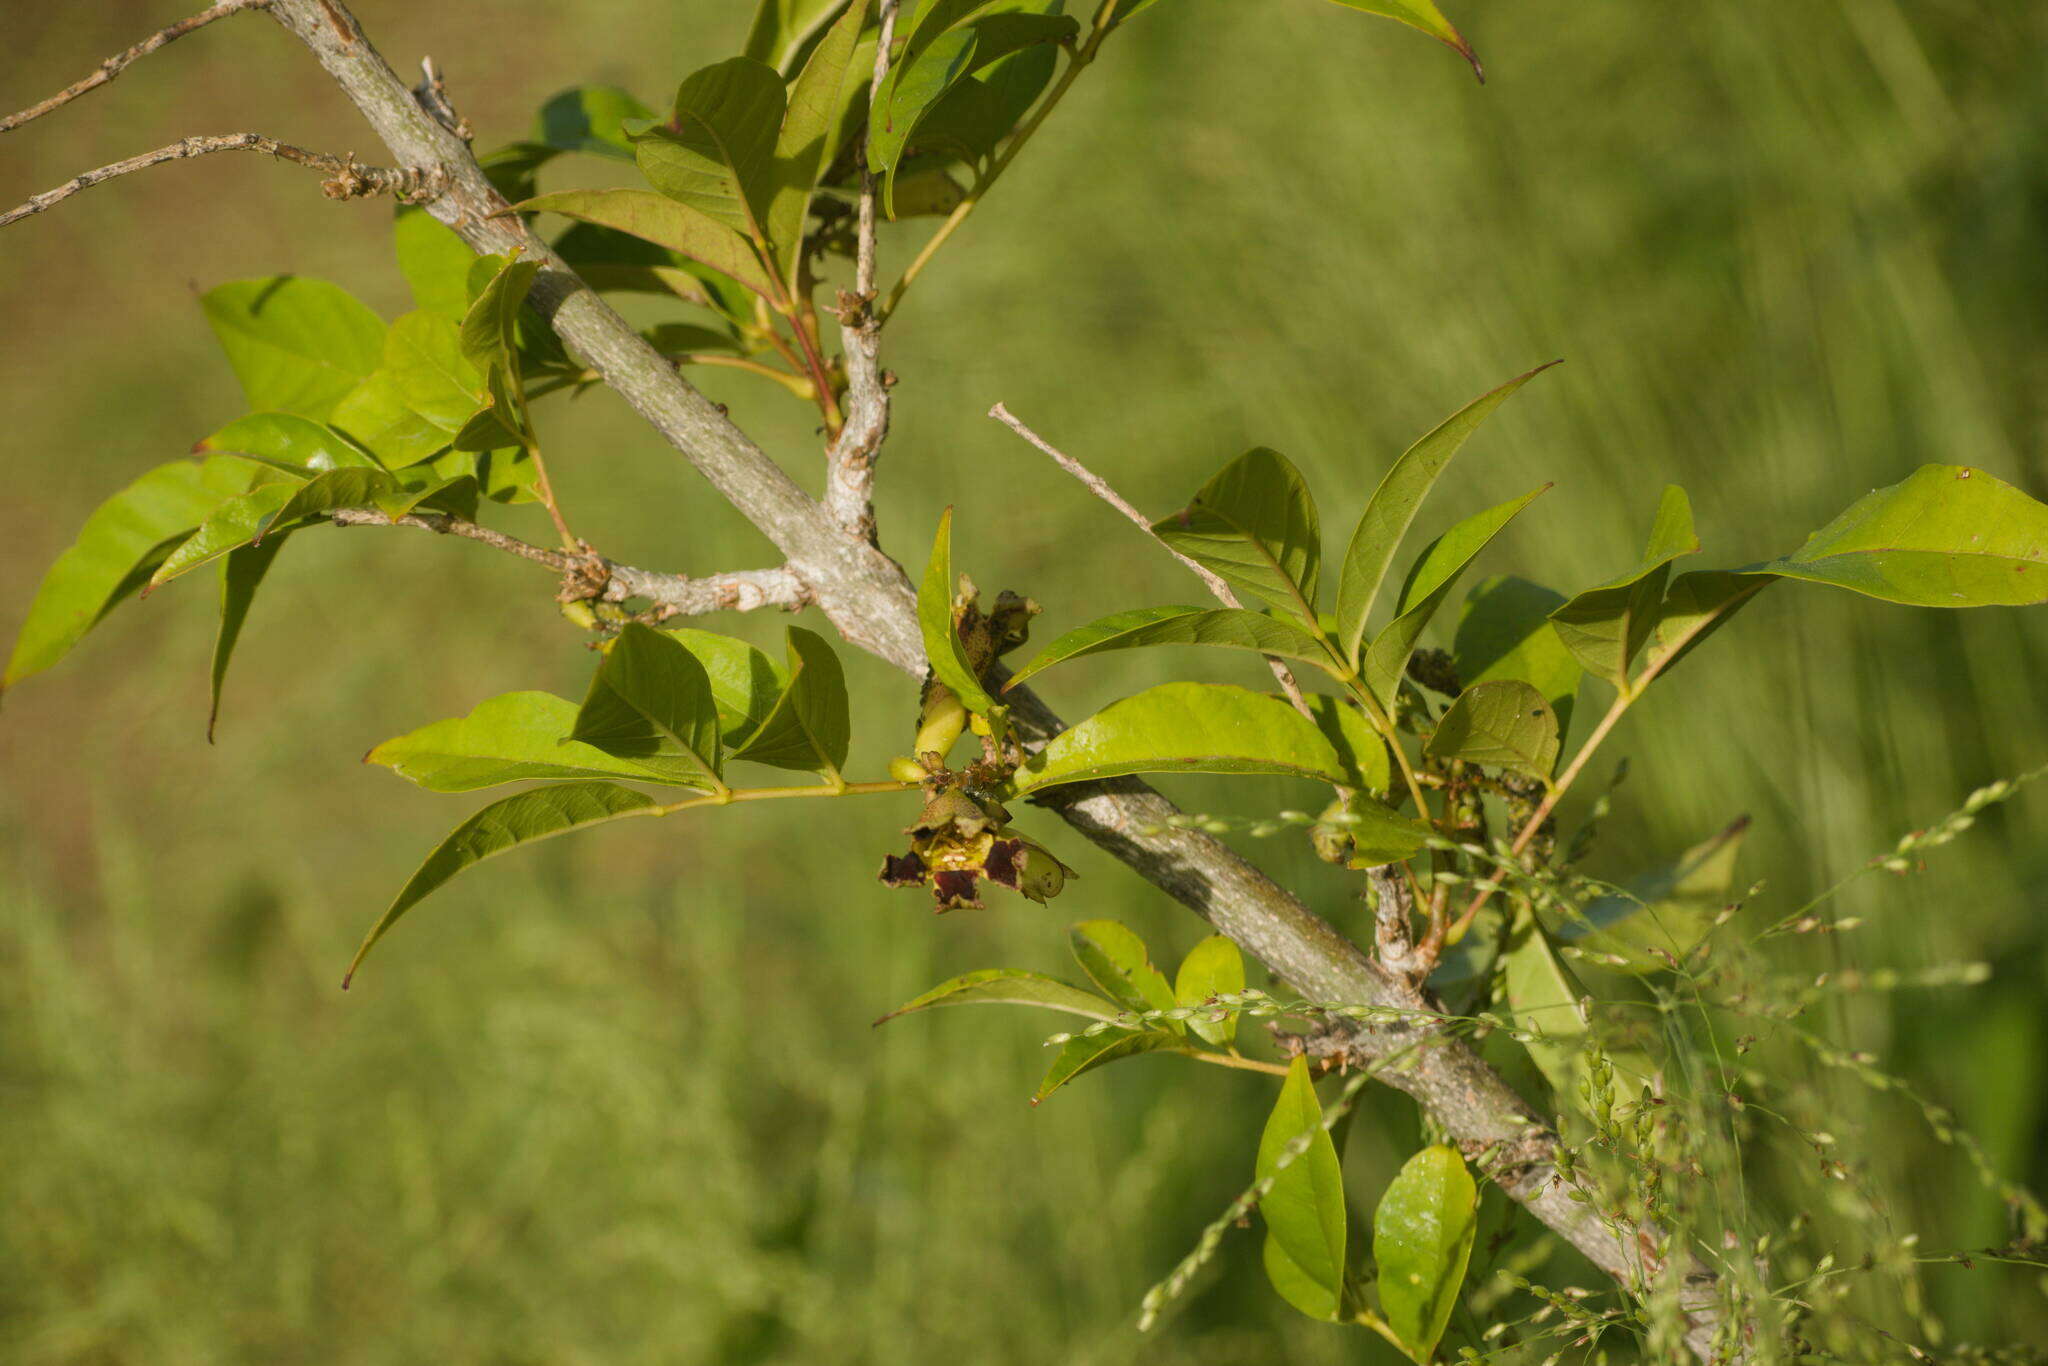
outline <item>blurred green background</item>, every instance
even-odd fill
[[[212,595],[196,582],[127,607],[60,669],[9,694],[0,717],[0,1359],[12,1362],[1322,1362],[1380,1360],[1378,1343],[1314,1328],[1264,1290],[1255,1235],[1236,1235],[1184,1312],[1141,1339],[1134,1306],[1246,1180],[1270,1088],[1262,1079],[1141,1060],[1028,1108],[1051,1019],[993,1012],[867,1023],[946,974],[1001,963],[1063,972],[1065,922],[1117,916],[1176,958],[1201,927],[1061,830],[1040,830],[1086,875],[1051,909],[1011,901],[939,921],[871,876],[910,811],[877,801],[799,818],[764,808],[551,844],[459,882],[390,941],[347,997],[335,987],[353,943],[425,850],[475,803],[422,793],[355,760],[375,742],[514,687],[578,694],[590,660],[531,567],[422,535],[355,530],[297,537],[256,607],[214,747],[203,736]],[[1123,605],[1190,600],[1178,570],[982,414],[997,399],[1158,511],[1250,443],[1290,453],[1341,536],[1395,452],[1463,400],[1544,359],[1568,358],[1492,421],[1428,526],[1556,479],[1488,563],[1573,589],[1628,564],[1664,481],[1691,489],[1712,565],[1784,552],[1855,497],[1930,460],[1966,462],[2048,495],[2048,7],[1963,0],[1681,7],[1606,0],[1471,0],[1453,13],[1488,61],[1489,85],[1418,35],[1314,0],[1170,0],[1135,21],[914,293],[891,335],[899,398],[881,509],[886,545],[916,559],[942,504],[958,503],[962,567],[1040,599],[1052,632]],[[1619,734],[1634,771],[1597,869],[1625,878],[1749,811],[1761,924],[1993,778],[2048,762],[2048,612],[1916,612],[1792,585],[1751,609]],[[329,205],[299,170],[225,156],[127,179],[10,230],[0,248],[1,376],[0,631],[12,635],[40,575],[101,497],[241,411],[193,294],[224,279],[289,270],[336,279],[391,316],[405,306],[383,204]],[[1922,875],[1861,882],[1839,908],[1867,922],[1826,949],[1796,941],[1787,969],[1989,961],[1987,986],[1844,1000],[1828,1025],[1955,1113],[2009,1177],[2047,1181],[2048,792],[1990,815]],[[538,101],[574,82],[616,82],[658,101],[684,71],[737,51],[750,7],[733,0],[361,4],[362,22],[401,69],[432,52],[484,146],[522,135]],[[199,33],[4,144],[7,201],[179,135],[249,129],[377,162],[383,151],[301,51],[260,17]],[[772,563],[772,550],[602,392],[542,413],[559,488],[577,526],[617,559],[692,572]],[[1842,1151],[1930,1250],[2002,1240],[2001,1208],[1906,1104],[1834,1075],[1790,1079],[1830,1112]],[[0,106],[27,105],[183,10],[125,0],[12,14]],[[1936,1269],[1928,1290],[1964,1340],[2048,1338],[2036,1274]],[[1257,668],[1176,654],[1073,665],[1046,690],[1070,716],[1174,672],[1254,682]],[[803,415],[740,375],[703,382],[813,486],[819,462]],[[1367,1205],[1415,1132],[1405,1101],[1369,1091],[1348,1169]],[[864,659],[850,667],[871,761],[902,746],[914,701],[905,680]],[[1302,848],[1270,840],[1246,848],[1346,925],[1359,913]],[[1197,807],[1269,812],[1306,794],[1259,783],[1186,789]],[[779,618],[709,621],[772,645]],[[920,224],[885,237],[885,269],[913,251]]]

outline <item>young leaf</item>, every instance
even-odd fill
[[[417,308],[460,322],[468,306],[467,273],[476,256],[460,237],[421,207],[400,205],[394,219],[394,252]]]
[[[1788,556],[1754,567],[1759,571],[1844,588],[1869,596],[1909,605],[1949,607],[2048,603],[2048,507],[1988,473],[1965,466],[1929,464],[1901,482],[1865,495]]]
[[[1314,608],[1321,556],[1319,522],[1315,504],[1298,470],[1283,456],[1267,448],[1256,448],[1231,463],[1203,486],[1186,509],[1155,522],[1151,530],[1165,543],[1230,582],[1247,589],[1297,617],[1311,630],[1318,629]]]
[[[258,545],[274,531],[288,528],[303,520],[339,509],[369,507],[378,500],[399,494],[400,487],[396,478],[383,470],[350,468],[324,472],[294,489],[288,499],[261,525],[252,541]]]
[[[283,276],[232,282],[215,287],[201,297],[201,304],[254,410],[283,410],[318,420],[326,420],[336,403],[379,364],[385,328],[376,313],[337,286],[317,279]]]
[[[877,1025],[901,1016],[937,1007],[970,1004],[1013,1004],[1042,1006],[1098,1021],[1114,1021],[1122,1011],[1114,1002],[1045,975],[1014,969],[986,969],[956,977],[928,991],[875,1021]]]
[[[1184,958],[1177,971],[1174,983],[1174,997],[1180,1006],[1199,1007],[1214,997],[1242,993],[1246,985],[1243,958],[1235,943],[1224,935],[1211,935],[1198,942]],[[1187,1025],[1200,1037],[1210,1043],[1221,1046],[1233,1042],[1237,1032],[1238,1014],[1229,1010],[1219,1019],[1210,1019],[1199,1013],[1188,1020]]]
[[[220,455],[239,455],[283,471],[303,475],[347,467],[375,468],[377,462],[338,432],[324,424],[289,413],[263,412],[240,417],[196,444],[195,452]]]
[[[1387,792],[1391,779],[1391,764],[1385,741],[1372,727],[1358,707],[1343,699],[1326,695],[1310,694],[1307,699],[1314,722],[1335,750],[1346,777],[1345,786],[1376,793]]]
[[[948,507],[941,517],[932,552],[918,595],[918,616],[928,661],[937,680],[951,689],[969,711],[983,715],[998,705],[983,687],[958,636],[953,611],[955,580],[953,572],[951,535],[952,507]]]
[[[330,419],[334,427],[369,450],[386,468],[401,469],[434,459],[449,447],[452,433],[421,415],[408,400],[395,374],[381,368],[364,379],[336,405]]]
[[[1130,1011],[1172,1010],[1178,1003],[1173,989],[1151,961],[1142,940],[1123,924],[1108,919],[1077,923],[1070,929],[1070,947],[1092,982]],[[1177,1021],[1155,1027],[1176,1030]]]
[[[1411,1157],[1389,1185],[1375,1212],[1373,1247],[1378,1269],[1378,1289],[1385,1320],[1416,1363],[1432,1362],[1462,1286],[1477,1229],[1478,1190],[1457,1148],[1434,1144]]]
[[[1239,648],[1329,665],[1329,653],[1315,636],[1285,621],[1261,613],[1238,609],[1211,609],[1177,606],[1134,609],[1116,613],[1070,631],[1052,642],[1004,685],[1004,692],[1045,669],[1071,659],[1111,651],[1169,644],[1190,644]]]
[[[210,667],[210,702],[207,729],[209,744],[213,740],[219,716],[222,688],[227,669],[256,593],[286,538],[281,535],[261,545],[246,547],[230,552],[221,562],[220,585],[220,619]]]
[[[1449,463],[1484,419],[1533,377],[1557,361],[1524,374],[1475,399],[1408,448],[1383,477],[1354,532],[1340,573],[1335,638],[1345,659],[1357,661],[1369,614],[1400,544],[1422,504]]]
[[[1342,786],[1350,780],[1334,748],[1315,725],[1285,702],[1231,686],[1171,682],[1115,703],[1059,735],[1015,776],[1020,791],[1144,772],[1267,773],[1307,777]]]
[[[1527,682],[1543,696],[1557,719],[1560,738],[1567,733],[1583,671],[1577,659],[1565,647],[1548,617],[1565,602],[1563,595],[1515,576],[1496,576],[1482,581],[1468,594],[1457,627],[1452,651],[1455,670],[1464,687],[1507,679]]]
[[[291,500],[299,485],[288,480],[260,485],[217,506],[197,528],[168,555],[149,578],[146,592],[239,548],[251,544],[272,521],[276,512]]]
[[[1640,567],[1597,587],[1578,594],[1550,615],[1560,639],[1586,670],[1626,690],[1628,666],[1650,632],[1663,596],[1671,560],[1699,551],[1688,498],[1680,487],[1673,485],[1665,489]]]
[[[787,92],[776,69],[745,57],[735,57],[702,69],[685,78],[678,90],[670,123],[632,131],[639,165],[656,190],[757,241],[765,241],[765,223],[775,145],[785,110]]]
[[[202,460],[181,460],[157,467],[103,503],[88,519],[74,544],[62,553],[44,577],[21,628],[0,684],[1,689],[55,664],[118,603],[141,587],[165,557],[222,503],[246,491],[262,467],[240,458],[216,456]]]
[[[517,212],[551,212],[592,225],[612,229],[659,246],[715,270],[762,296],[771,296],[775,290],[755,251],[741,234],[690,205],[644,190],[624,188],[561,192],[530,198],[513,206]]]
[[[666,775],[679,785],[720,787],[721,749],[718,714],[705,667],[677,639],[636,623],[627,624],[607,651],[569,737]]]
[[[570,739],[580,709],[574,703],[544,692],[524,691],[501,695],[479,703],[467,716],[439,721],[378,745],[365,756],[365,762],[382,765],[419,786],[436,792],[466,792],[513,781],[606,778],[662,784],[671,779],[631,761]]]
[[[343,979],[345,989],[368,952],[410,908],[457,875],[477,863],[534,842],[622,818],[662,814],[663,808],[647,795],[605,781],[553,785],[523,792],[491,804],[465,821],[432,852],[365,937]]]
[[[1339,4],[1371,14],[1391,18],[1435,38],[1456,52],[1466,60],[1482,83],[1484,79],[1483,69],[1476,53],[1465,39],[1445,18],[1433,0],[1334,0]]]
[[[631,163],[635,158],[633,146],[623,129],[625,121],[653,119],[655,113],[627,91],[610,86],[579,86],[557,93],[542,105],[537,118],[536,141],[559,151],[588,153]]]
[[[402,401],[447,439],[456,434],[488,403],[483,366],[466,352],[463,326],[437,313],[419,310],[397,318],[387,336],[381,372],[390,376]],[[465,310],[465,318],[475,312],[473,308]]]
[[[820,774],[835,782],[845,761],[850,735],[849,703],[841,664],[830,646],[815,633],[795,626],[787,627],[788,686],[758,728],[733,750],[732,756],[776,767]]]
[[[488,281],[469,306],[460,328],[460,353],[480,375],[488,376],[494,370],[517,372],[517,322],[526,297],[540,268],[537,260],[507,260],[489,276]]]
[[[1464,571],[1491,540],[1531,502],[1551,486],[1547,484],[1517,499],[1504,503],[1459,522],[1430,544],[1416,561],[1403,588],[1398,614],[1373,640],[1362,661],[1362,675],[1367,686],[1390,713],[1393,709],[1399,685],[1420,636]]]
[[[1560,750],[1559,724],[1545,697],[1532,685],[1515,678],[1478,683],[1463,691],[1440,720],[1426,751],[1435,758],[1461,761],[1519,772],[1548,784]]]
[[[808,206],[833,145],[837,123],[845,104],[841,94],[851,70],[851,64],[870,5],[868,0],[855,0],[829,29],[806,62],[789,92],[789,101],[775,145],[765,223],[767,241],[781,269],[784,291],[794,298]]]
[[[1036,1105],[1079,1075],[1120,1059],[1163,1049],[1181,1049],[1186,1046],[1182,1036],[1164,1029],[1143,1030],[1111,1029],[1099,1035],[1078,1035],[1064,1044],[1031,1100]]]
[[[762,726],[790,686],[787,672],[754,646],[736,638],[689,627],[664,632],[686,648],[706,670],[718,716],[722,742],[731,747],[739,747]]]
[[[1304,1056],[1296,1054],[1262,1135],[1255,1170],[1256,1180],[1272,1184],[1258,1205],[1268,1229],[1267,1268],[1276,1290],[1294,1306],[1314,1318],[1328,1320],[1337,1316],[1345,1276],[1347,1216],[1339,1158],[1325,1125]],[[1282,1156],[1305,1141],[1307,1147],[1283,1167]]]

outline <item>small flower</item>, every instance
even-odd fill
[[[931,885],[939,913],[961,907],[982,907],[977,882],[984,877],[1041,904],[1059,892],[1072,872],[1046,849],[1007,827],[1008,813],[996,802],[980,800],[958,787],[950,787],[934,796],[906,832],[911,838],[907,854],[886,856],[878,877],[886,885],[894,887]]]

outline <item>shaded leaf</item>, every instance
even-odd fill
[[[764,226],[767,242],[781,266],[783,289],[794,298],[808,206],[833,145],[838,122],[845,108],[843,94],[870,0],[855,0],[823,36],[792,85],[774,149]]]
[[[1548,617],[1566,601],[1562,594],[1515,576],[1496,576],[1482,581],[1467,595],[1457,628],[1452,651],[1457,674],[1464,687],[1513,678],[1529,683],[1540,692],[1556,716],[1560,737],[1567,733],[1583,671],[1576,657],[1565,647]]]
[[[1456,1303],[1476,1236],[1478,1191],[1459,1151],[1447,1145],[1432,1145],[1410,1158],[1386,1189],[1375,1212],[1373,1245],[1383,1317],[1415,1361],[1432,1361]]]
[[[385,328],[380,317],[337,285],[311,278],[279,276],[225,283],[203,294],[200,302],[253,409],[287,411],[318,420],[327,419],[335,404],[378,365]]]
[[[735,57],[694,72],[679,85],[669,124],[631,129],[640,168],[657,191],[749,237],[763,241],[775,146],[785,110],[787,92],[776,69],[746,57]]]
[[[688,649],[704,668],[710,683],[723,743],[737,748],[759,729],[789,687],[786,671],[761,651],[743,640],[694,628],[679,628],[664,632]]]
[[[1042,1006],[1099,1021],[1113,1021],[1121,1012],[1116,1003],[1048,976],[1016,969],[987,969],[966,974],[942,983],[875,1021],[876,1025],[901,1016],[937,1007],[970,1004],[1013,1004]]]
[[[1180,1006],[1199,1007],[1214,997],[1242,993],[1247,985],[1242,955],[1235,943],[1224,935],[1210,935],[1198,942],[1183,959],[1175,975],[1173,995]],[[1219,1046],[1231,1043],[1236,1036],[1239,1017],[1235,1011],[1228,1011],[1219,1019],[1212,1020],[1199,1013],[1187,1021],[1188,1027],[1202,1039]]]
[[[1638,883],[1629,896],[1604,896],[1585,905],[1581,916],[1558,926],[1558,940],[1594,955],[1598,967],[1640,974],[1672,970],[1672,960],[1683,961],[1711,930],[1715,919],[1728,904],[1734,884],[1735,865],[1750,822],[1746,816],[1734,822],[1713,837],[1685,851],[1669,867]]]
[[[44,577],[19,632],[0,687],[9,686],[56,663],[119,602],[140,588],[168,554],[189,536],[216,507],[246,491],[261,468],[248,461],[225,455],[201,460],[180,460],[155,468],[100,505]]]
[[[1626,690],[1628,667],[1655,623],[1672,559],[1699,551],[1699,542],[1694,530],[1689,501],[1682,489],[1674,485],[1665,488],[1641,563],[1635,570],[1577,595],[1553,612],[1551,618],[1560,639],[1586,670]]]
[[[533,260],[502,259],[471,303],[460,326],[460,353],[480,375],[488,376],[494,369],[508,370],[516,377],[519,316],[540,264]],[[502,258],[480,258],[478,266],[489,270],[489,264]]]
[[[1429,754],[1442,760],[1455,760],[1519,772],[1548,784],[1558,756],[1560,744],[1558,720],[1540,690],[1516,678],[1478,683],[1466,689],[1443,715],[1427,748]]]
[[[520,793],[489,805],[460,825],[426,859],[363,940],[343,979],[345,989],[368,952],[410,908],[470,866],[524,845],[622,818],[662,814],[663,808],[646,794],[605,782],[557,784]]]
[[[226,672],[256,593],[287,537],[278,536],[261,545],[242,548],[231,552],[221,561],[220,582],[220,618],[210,666],[210,692],[207,734],[209,742],[213,740],[219,718],[222,690]]]
[[[1284,702],[1235,687],[1192,683],[1168,683],[1115,703],[1058,736],[1018,772],[1015,780],[1020,791],[1143,772],[1268,773],[1308,777],[1339,785],[1349,780],[1334,749],[1315,724]]]
[[[1344,807],[1343,828],[1352,844],[1346,862],[1352,869],[1364,869],[1405,861],[1422,853],[1434,831],[1428,823],[1399,813],[1383,802],[1362,793],[1355,793]]]
[[[1256,448],[1232,462],[1201,488],[1187,508],[1153,524],[1152,531],[1170,546],[1235,585],[1243,587],[1298,617],[1310,629],[1317,628],[1314,606],[1321,556],[1319,522],[1314,502],[1298,470],[1283,455],[1266,448]]]
[[[1125,925],[1111,920],[1095,920],[1074,924],[1070,930],[1070,948],[1092,982],[1125,1008],[1137,1012],[1174,1009],[1179,1002],[1163,974],[1152,964],[1143,941]],[[1178,1021],[1154,1026],[1179,1033]]]
[[[761,295],[770,296],[775,291],[756,253],[740,233],[689,205],[643,190],[622,188],[554,193],[531,198],[513,206],[518,212],[550,212],[631,235],[670,250],[713,269]]]
[[[1869,596],[1909,605],[1947,607],[2048,603],[2048,507],[1988,473],[1965,466],[1929,464],[1901,482],[1866,494],[1789,555],[1755,567],[1758,571],[1844,588]]]
[[[1391,762],[1385,741],[1356,706],[1341,698],[1310,693],[1306,698],[1315,724],[1336,751],[1340,765],[1346,776],[1346,786],[1381,793],[1387,790],[1391,781]]]
[[[1391,467],[1375,491],[1352,536],[1340,573],[1335,638],[1346,659],[1356,661],[1364,638],[1368,617],[1399,547],[1422,504],[1449,463],[1485,418],[1529,380],[1558,361],[1527,372],[1470,402],[1408,448]]]
[[[932,672],[972,713],[985,714],[998,705],[983,686],[960,641],[954,618],[955,579],[952,566],[951,506],[942,513],[927,569],[918,589],[918,614],[924,647]]]
[[[570,737],[663,774],[681,785],[719,787],[722,751],[717,710],[705,667],[677,639],[637,623],[628,623],[608,648],[572,729]]]
[[[1098,1035],[1078,1035],[1063,1044],[1031,1101],[1035,1105],[1078,1076],[1119,1059],[1165,1049],[1180,1049],[1186,1047],[1181,1035],[1162,1029],[1140,1031],[1112,1029]]]
[[[787,628],[788,686],[755,732],[731,753],[733,757],[781,768],[818,773],[836,781],[845,761],[850,735],[849,701],[840,662],[831,647],[815,633],[793,626]]]
[[[1769,574],[1698,571],[1677,576],[1671,582],[1659,610],[1644,657],[1643,679],[1662,676],[1692,649],[1721,626],[1777,577]]]
[[[1267,1268],[1276,1290],[1307,1315],[1320,1319],[1336,1318],[1344,1282],[1348,1217],[1338,1156],[1325,1125],[1304,1055],[1295,1055],[1261,1137],[1255,1171],[1256,1181],[1273,1183],[1258,1204],[1268,1231],[1269,1249],[1277,1244],[1282,1274],[1274,1274],[1274,1251],[1267,1253]],[[1283,1155],[1306,1137],[1307,1149],[1281,1167]]]
[[[1004,685],[1006,691],[1047,668],[1067,660],[1110,651],[1170,644],[1191,644],[1239,648],[1329,665],[1329,653],[1315,636],[1281,619],[1242,609],[1208,609],[1186,606],[1138,608],[1116,613],[1074,629],[1052,642]]]
[[[807,43],[816,39],[847,0],[761,0],[744,47],[744,55],[785,72],[789,71]]]
[[[635,159],[633,146],[621,126],[628,120],[644,120],[654,118],[656,113],[628,92],[611,86],[577,86],[558,93],[543,103],[538,114],[536,141],[563,152],[583,152],[629,162]]]
[[[499,695],[478,704],[467,716],[439,721],[379,744],[365,756],[365,762],[385,766],[418,786],[437,792],[466,792],[513,781],[603,778],[652,783],[669,782],[663,775],[584,743],[571,740],[579,709],[575,703],[544,692],[525,691]]]
[[[1380,631],[1364,654],[1361,667],[1364,682],[1390,714],[1409,660],[1423,632],[1462,573],[1493,538],[1531,502],[1551,486],[1547,484],[1525,495],[1464,519],[1433,541],[1416,561],[1403,588],[1397,617]]]

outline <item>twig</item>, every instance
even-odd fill
[[[407,203],[422,202],[440,193],[443,183],[441,172],[408,167],[395,169],[358,165],[352,155],[340,158],[307,150],[253,133],[195,136],[79,175],[62,185],[35,196],[0,217],[0,228],[45,211],[79,192],[118,177],[164,163],[228,151],[256,151],[328,174],[320,189],[329,199],[344,199],[388,193]]]
[[[1367,878],[1374,894],[1375,946],[1380,965],[1391,973],[1415,980],[1427,975],[1427,965],[1419,955],[1413,936],[1412,923],[1414,900],[1408,881],[1397,874],[1393,865],[1368,869]]]
[[[1229,608],[1240,608],[1242,604],[1230,587],[1221,577],[1158,538],[1149,520],[1125,499],[1106,481],[1076,460],[1052,446],[1007,410],[1005,404],[997,403],[989,413],[1076,478],[1098,497],[1129,519],[1149,537],[1157,541],[1198,576],[1217,599]],[[1284,692],[1298,711],[1313,720],[1304,696],[1290,668],[1279,657],[1267,655],[1266,660]]]
[[[105,60],[96,71],[49,98],[0,120],[0,133],[8,132],[47,114],[113,80],[133,62],[214,21],[245,10],[266,8],[270,0],[223,0],[204,11],[168,26],[126,50]]]
[[[404,526],[468,539],[566,574],[591,572],[604,585],[597,596],[614,603],[637,597],[653,603],[659,618],[727,611],[749,611],[771,606],[794,612],[815,600],[801,577],[787,565],[772,569],[735,571],[703,576],[684,576],[641,569],[597,556],[584,556],[538,546],[468,520],[441,513],[414,513],[392,518],[372,509],[339,509],[328,515],[339,526]]]
[[[890,412],[888,385],[879,365],[881,320],[876,311],[876,175],[866,161],[864,138],[857,152],[861,162],[862,187],[858,205],[855,291],[839,298],[843,353],[847,376],[845,423],[829,451],[823,502],[828,514],[850,533],[873,545],[877,536],[873,505],[874,466],[888,431]],[[881,0],[880,29],[871,82],[871,102],[882,98],[898,6],[897,0]]]

